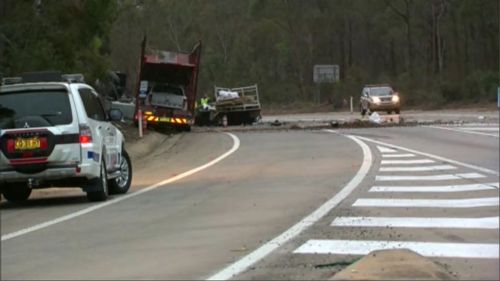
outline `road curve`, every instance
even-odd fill
[[[241,142],[240,148],[218,164],[190,176],[139,195],[57,224],[2,242],[2,279],[196,279],[205,278],[287,229],[317,208],[350,181],[359,168],[362,155],[359,147],[348,138],[313,132],[279,132],[273,133],[242,133],[237,135]],[[136,165],[133,191],[137,191],[211,161],[233,147],[233,140],[224,134],[186,134],[170,149],[162,151],[161,147],[153,154]],[[52,197],[32,200],[25,206],[2,204],[2,235],[56,218],[95,205],[84,201],[82,194],[57,194]]]

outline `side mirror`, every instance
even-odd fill
[[[121,110],[119,109],[113,108],[115,109],[110,109],[109,112],[110,120],[113,121],[121,121],[123,117],[123,114]]]

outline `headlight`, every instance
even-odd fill
[[[379,104],[381,101],[379,97],[375,96],[371,97],[372,100],[375,104]]]
[[[399,96],[397,95],[393,95],[392,98],[392,102],[394,103],[398,103],[399,101]]]

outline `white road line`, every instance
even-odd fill
[[[379,171],[382,172],[405,172],[430,171],[449,170],[458,169],[454,166],[448,165],[436,165],[432,166],[428,166],[408,167],[381,167]]]
[[[464,173],[462,174],[445,174],[439,175],[417,176],[376,176],[376,181],[402,181],[406,180],[419,181],[429,181],[448,180],[471,179],[483,178],[486,176],[476,173]]]
[[[425,242],[399,241],[371,241],[349,240],[310,240],[294,251],[294,253],[305,254],[328,254],[351,255],[366,255],[375,250],[396,249],[400,249],[407,248],[424,256],[431,257],[469,258],[487,258],[492,259],[499,258],[499,244],[460,243],[447,243]]]
[[[76,212],[42,223],[8,234],[2,235],[1,242],[23,235],[66,221],[70,220],[108,206],[131,198],[150,191],[162,186],[166,185],[192,175],[198,172],[208,168],[216,164],[237,151],[240,145],[240,140],[234,135],[230,133],[226,133],[233,139],[233,145],[231,149],[213,160],[201,166],[165,180],[135,192],[124,195]]]
[[[420,164],[435,163],[435,161],[430,159],[419,159],[417,160],[382,160],[381,163],[382,165],[393,164]]]
[[[499,128],[483,127],[464,127],[461,129],[469,131],[492,131],[499,132]]]
[[[219,272],[208,278],[208,280],[227,280],[242,272],[278,248],[285,243],[292,239],[315,223],[335,207],[349,195],[363,180],[369,171],[372,164],[372,154],[370,148],[356,137],[348,135],[345,136],[351,139],[360,146],[363,152],[363,160],[360,168],[356,175],[351,180],[342,190],[312,213],[290,228],[283,233],[237,261],[231,264]],[[327,132],[336,133],[335,131],[330,130],[326,130]]]
[[[494,190],[499,188],[499,183],[487,183],[483,184],[477,184],[455,185],[433,186],[373,186],[368,192],[431,192],[429,193],[452,192],[475,191],[482,190]]]
[[[499,135],[497,134],[492,134],[479,132],[473,131],[469,131],[461,129],[449,128],[445,127],[433,126],[428,126],[426,127],[437,129],[447,130],[459,132],[464,133],[479,135],[489,136],[493,137],[497,137],[498,139]]]
[[[464,127],[472,127],[476,126],[487,127],[499,127],[500,124],[498,123],[465,123],[459,126]],[[449,126],[454,126],[456,127],[458,125],[447,125]],[[447,126],[446,125],[442,125],[445,126]]]
[[[393,149],[381,146],[377,146],[378,150],[382,153],[396,153],[397,151]]]
[[[499,229],[499,217],[498,217],[474,218],[440,218],[418,217],[337,217],[331,224],[331,226],[354,227],[390,227],[413,228],[452,228],[475,229]]]
[[[425,156],[438,160],[465,167],[469,168],[486,173],[494,175],[499,176],[500,174],[498,171],[496,171],[482,167],[465,163],[447,158],[411,149],[400,146],[387,143],[368,138],[359,136],[357,136],[357,138],[373,143],[382,145],[409,152],[422,155],[423,156]]]
[[[499,206],[499,197],[487,197],[485,198],[479,198],[457,199],[373,199],[369,199],[363,198],[356,200],[352,206],[357,207],[408,207],[441,208],[469,208],[480,207]]]
[[[415,157],[415,154],[411,154],[410,153],[406,154],[383,154],[382,157],[385,158],[400,158]]]

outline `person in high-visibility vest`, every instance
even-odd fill
[[[208,106],[209,100],[207,96],[205,94],[204,97],[200,99],[200,103],[202,108],[204,109],[202,110],[208,110]]]

